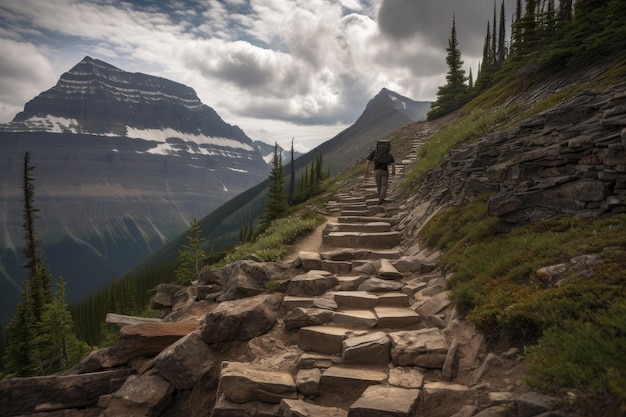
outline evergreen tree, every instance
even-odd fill
[[[22,298],[16,309],[16,314],[7,325],[8,343],[5,361],[6,371],[21,376],[28,376],[62,370],[75,363],[74,357],[70,358],[67,341],[73,329],[73,323],[65,301],[65,283],[61,280],[62,290],[57,299],[53,297],[50,285],[52,277],[45,263],[35,228],[35,223],[37,210],[34,205],[34,180],[32,173],[34,168],[30,164],[30,155],[27,151],[24,158],[23,180],[24,202],[23,225],[25,240],[24,254],[26,258],[24,266],[29,276],[23,281]],[[80,346],[81,354],[89,349],[73,335],[71,347]]]
[[[522,26],[522,5],[521,0],[517,0],[516,6],[516,10],[512,27],[510,48],[509,55],[516,57],[519,55],[522,42],[523,31]]]
[[[473,89],[474,85],[473,77],[472,73],[472,69],[470,67],[468,77],[468,87],[469,89]]]
[[[487,24],[487,30],[483,48],[483,52],[482,63],[480,70],[480,75],[476,81],[476,87],[481,90],[489,86],[492,82],[492,78],[494,71],[494,60],[491,47],[492,45],[492,38],[490,28],[490,21]]]
[[[36,324],[36,335],[33,341],[35,347],[34,351],[33,360],[35,367],[35,374],[44,375],[61,371],[78,363],[84,354],[91,350],[87,344],[79,340],[73,332],[74,323],[66,302],[65,281],[60,277],[57,294],[52,301],[46,305],[42,313],[41,321]]]
[[[7,326],[8,344],[4,360],[5,365],[5,369],[8,373],[23,377],[33,375],[35,369],[33,365],[34,347],[32,343],[35,333],[35,323],[33,303],[29,280],[25,280],[22,286],[21,301],[16,308],[16,314],[9,322]]]
[[[194,218],[190,225],[187,238],[187,244],[179,252],[179,267],[175,272],[176,282],[186,286],[192,281],[197,279],[204,265],[207,258],[206,252],[202,249],[201,245],[205,240],[202,236],[202,230],[200,226]]]
[[[294,145],[294,138],[292,138],[291,145],[291,165],[290,163],[291,170],[290,177],[289,198],[289,204],[293,206],[295,195],[295,178]]]
[[[283,217],[287,211],[287,194],[285,191],[285,182],[282,164],[282,158],[278,150],[278,145],[276,142],[273,160],[273,166],[269,176],[269,184],[267,200],[261,218],[261,222],[260,229],[263,230],[268,227],[273,220]]]
[[[446,85],[439,87],[436,101],[432,103],[431,108],[428,114],[428,119],[430,120],[453,111],[462,105],[466,99],[467,87],[465,83],[465,72],[462,68],[463,63],[457,39],[456,30],[456,21],[453,15],[452,29],[447,50],[446,62],[449,69],[446,78]]]
[[[507,57],[506,34],[506,27],[505,6],[503,0],[501,4],[500,15],[499,27],[498,36],[498,42],[496,64],[496,70],[501,70]]]

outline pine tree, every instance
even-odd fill
[[[52,277],[44,260],[35,228],[35,223],[37,210],[34,205],[34,179],[32,175],[34,168],[30,164],[30,155],[27,151],[24,158],[23,180],[24,202],[23,225],[25,240],[24,254],[26,258],[24,267],[29,275],[23,282],[22,299],[16,310],[16,314],[7,325],[8,343],[5,361],[6,371],[21,376],[28,376],[62,370],[76,362],[68,354],[67,340],[73,330],[71,316],[64,301],[65,293],[65,284],[61,279],[62,289],[60,294],[62,301],[53,297],[50,285]],[[86,352],[88,348],[73,335],[72,346],[79,346],[82,353]],[[58,323],[69,323],[66,327],[60,328]]]
[[[5,369],[8,373],[23,377],[33,375],[35,370],[33,365],[34,347],[32,342],[35,334],[35,323],[33,303],[29,280],[25,280],[22,286],[21,301],[16,308],[16,313],[7,325],[8,343],[7,349],[4,360],[5,365]]]
[[[507,57],[506,34],[506,28],[505,5],[503,0],[501,4],[500,15],[499,27],[498,36],[498,41],[496,65],[496,70],[501,70]]]
[[[260,230],[263,230],[267,228],[273,220],[283,217],[287,211],[287,194],[285,190],[285,182],[281,156],[278,150],[278,145],[276,142],[273,160],[273,167],[269,176],[269,184],[267,200],[261,218]]]
[[[512,25],[511,38],[510,49],[509,54],[514,57],[516,57],[520,54],[521,45],[523,41],[522,14],[522,5],[521,0],[517,0],[516,7],[516,12],[514,17],[514,21]]]
[[[290,163],[291,171],[290,176],[289,199],[289,204],[293,206],[295,195],[295,178],[294,145],[294,138],[292,138],[291,145],[291,159]]]
[[[187,238],[187,244],[179,252],[179,267],[175,272],[176,282],[186,286],[192,281],[197,279],[202,269],[207,258],[206,252],[202,249],[201,245],[205,240],[202,236],[202,230],[200,226],[194,218],[190,225]]]
[[[66,302],[65,281],[60,277],[56,295],[52,301],[46,305],[42,313],[41,321],[36,324],[36,335],[33,341],[35,347],[34,351],[33,360],[35,367],[35,374],[42,375],[58,372],[78,363],[83,355],[89,351],[89,345],[79,340],[73,332],[74,322]]]
[[[462,105],[466,99],[467,87],[465,83],[465,72],[462,68],[463,63],[457,39],[456,30],[456,20],[453,15],[452,29],[447,50],[446,62],[449,68],[446,78],[446,84],[438,88],[437,101],[432,103],[431,108],[428,114],[428,119],[430,120],[453,111]]]

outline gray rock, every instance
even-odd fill
[[[396,387],[380,386],[374,385],[367,388],[359,399],[350,406],[348,417],[378,417],[382,416],[391,417],[408,417],[412,416],[417,407],[418,402],[421,392],[419,389],[408,389]]]
[[[311,270],[306,273],[294,277],[288,282],[287,286],[286,295],[295,296],[317,296],[323,294],[327,291],[339,285],[339,282],[336,276],[330,272],[318,270]]]
[[[195,386],[205,373],[209,372],[213,367],[217,366],[213,353],[207,344],[203,342],[200,331],[194,331],[163,350],[154,360],[154,368],[168,381],[178,390],[192,389]]]
[[[358,364],[371,366],[386,365],[390,362],[390,341],[387,335],[382,332],[377,332],[362,336],[352,337],[343,341],[342,348],[342,362],[346,364]]]
[[[301,400],[297,400],[283,399],[280,404],[281,417],[312,417],[316,416],[323,417],[347,417],[348,411],[335,407],[327,407],[308,403]]]
[[[171,396],[174,392],[174,387],[164,379],[157,375],[133,375],[128,378],[124,384],[113,396],[110,403],[101,416],[106,417],[129,416],[158,416],[169,405],[172,400]]]
[[[286,329],[294,329],[309,326],[325,324],[331,321],[333,317],[333,311],[324,309],[314,308],[307,308],[297,307],[289,312],[284,319],[284,324]]]
[[[248,363],[230,362],[224,362],[222,366],[218,391],[231,401],[238,403],[243,403],[257,400],[269,403],[279,404],[282,398],[288,398],[297,399],[296,385],[292,377],[288,372],[274,371],[255,369],[252,364]]]
[[[320,381],[322,373],[319,368],[313,368],[311,369],[302,369],[297,372],[296,379],[296,386],[299,392],[306,396],[315,396],[319,395],[320,391]]]
[[[208,344],[238,340],[248,340],[265,333],[274,325],[284,296],[279,293],[274,293],[238,300],[222,302],[215,310],[207,314],[200,328],[203,341]]]
[[[427,368],[443,368],[449,347],[445,335],[440,329],[427,328],[422,330],[393,332],[389,334],[392,343],[391,354],[392,359],[398,366],[408,366],[412,365]]]

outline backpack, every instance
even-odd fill
[[[375,165],[391,163],[393,159],[390,150],[391,146],[390,141],[377,141],[375,153],[373,160]]]

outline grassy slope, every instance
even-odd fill
[[[589,415],[601,415],[599,405],[616,412],[626,404],[626,364],[623,351],[626,339],[626,213],[596,220],[585,220],[562,216],[519,228],[508,234],[496,235],[489,226],[496,220],[487,215],[486,198],[466,206],[450,209],[436,216],[422,229],[420,237],[428,244],[446,250],[445,267],[455,272],[451,286],[457,306],[467,313],[467,317],[495,343],[518,344],[524,348],[528,373],[527,381],[530,385],[547,391],[578,390],[578,395],[570,394],[573,407]],[[564,83],[557,93],[541,90],[542,84],[551,80],[538,78],[532,83],[518,83],[521,72],[504,74],[498,82],[455,114],[452,120],[422,147],[419,160],[402,188],[409,193],[416,188],[425,171],[437,166],[450,149],[463,142],[471,141],[490,131],[511,126],[522,120],[549,108],[583,89],[605,89],[626,76],[626,61],[622,55],[592,80],[576,79],[575,72],[559,74]],[[557,286],[536,271],[542,267],[563,263],[582,255],[596,255],[602,262],[593,269],[593,278],[573,274]]]

